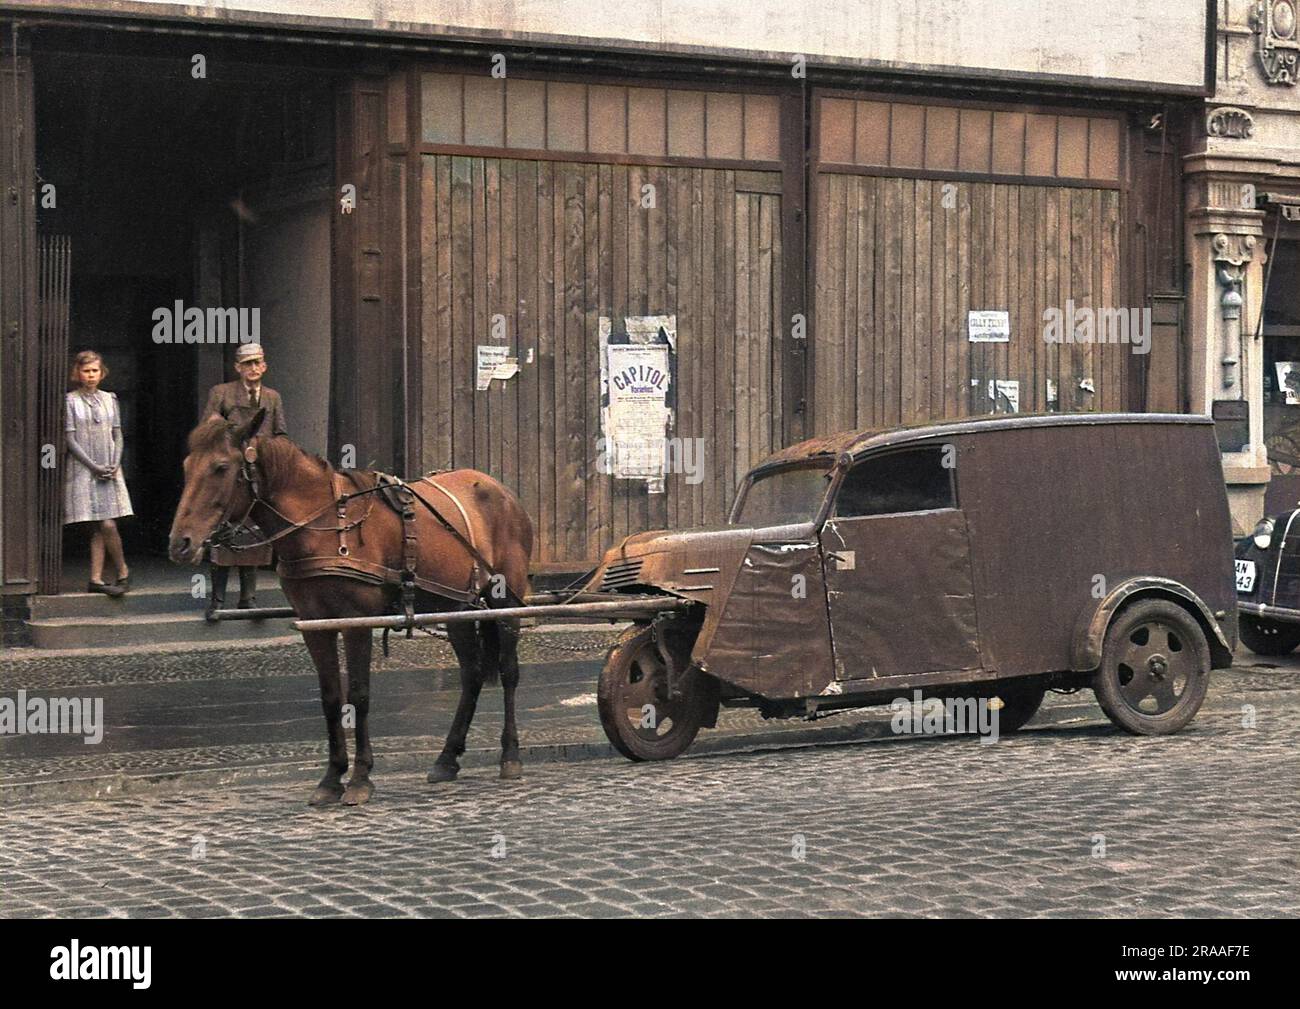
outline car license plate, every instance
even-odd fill
[[[1256,562],[1248,560],[1235,560],[1236,588],[1239,593],[1249,593],[1253,591],[1256,579]]]

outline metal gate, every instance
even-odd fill
[[[69,299],[71,263],[71,241],[70,236],[43,234],[39,236],[39,342],[38,435],[40,450],[37,496],[39,531],[39,591],[43,594],[57,594],[60,590],[62,556],[64,405],[68,374],[68,343],[70,322]]]

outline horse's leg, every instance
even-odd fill
[[[523,768],[519,752],[519,743],[516,725],[515,694],[519,679],[518,649],[519,625],[518,620],[502,620],[495,623],[497,642],[496,655],[504,699],[504,722],[501,740],[502,748],[500,775],[501,779],[515,779],[522,776]]]
[[[368,716],[372,651],[373,639],[369,628],[343,632],[343,638],[348,674],[349,691],[348,699],[354,710],[355,724],[355,752],[352,774],[342,798],[346,805],[362,805],[373,795],[373,787],[369,777],[373,764],[373,756],[368,728]]]
[[[455,780],[459,770],[458,757],[464,753],[466,739],[483,681],[482,650],[476,625],[465,623],[448,625],[448,636],[459,662],[461,677],[461,693],[456,713],[442,751],[426,779],[432,783]]]
[[[316,806],[339,801],[344,791],[341,780],[348,767],[346,742],[342,721],[342,704],[339,662],[337,648],[337,632],[325,631],[302,632],[304,640],[318,673],[322,705],[327,725],[330,755],[327,769],[310,800],[310,804]]]

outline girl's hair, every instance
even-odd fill
[[[91,350],[83,350],[75,355],[69,375],[69,386],[74,389],[80,385],[80,368],[87,364],[98,362],[101,367],[101,382],[109,377],[109,369],[98,352]]]

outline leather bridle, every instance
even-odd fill
[[[373,495],[379,486],[346,494],[335,495],[334,470],[328,473],[330,501],[303,519],[295,521],[281,512],[262,495],[262,485],[257,460],[257,442],[253,439],[243,443],[240,449],[241,463],[238,478],[248,485],[250,502],[239,522],[230,522],[230,516],[234,506],[233,497],[221,519],[205,542],[205,546],[217,546],[237,552],[259,549],[301,530],[338,533],[340,537],[339,555],[346,557],[350,552],[344,539],[346,533],[360,526],[369,518],[374,505]],[[275,533],[250,543],[235,544],[232,540],[239,530],[245,527],[253,511],[258,505],[284,523],[284,527]],[[352,499],[371,495],[369,506],[361,517],[351,522],[346,522],[346,506]],[[336,509],[339,525],[322,527],[310,524],[332,508]]]

